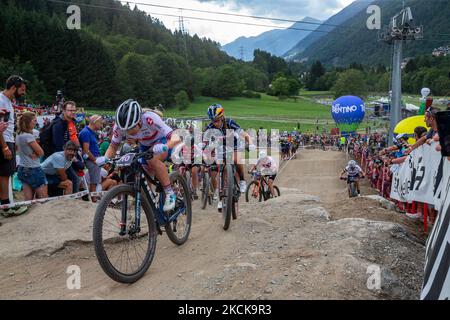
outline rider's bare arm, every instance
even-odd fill
[[[109,159],[115,158],[114,157],[120,145],[113,142],[109,145],[109,146],[105,154],[105,157]]]
[[[173,148],[180,143],[181,143],[181,139],[179,135],[173,132],[170,138],[170,139],[167,144],[168,148],[171,149]]]

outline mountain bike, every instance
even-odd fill
[[[222,201],[222,206],[223,230],[228,230],[230,226],[231,218],[236,221],[238,214],[238,203],[240,196],[240,189],[238,181],[236,178],[236,165],[228,163],[228,165],[226,162],[217,164],[218,168],[219,201]],[[226,149],[225,154],[233,153],[235,151],[232,149]]]
[[[191,200],[194,200],[193,190],[194,190],[192,182],[191,171],[185,164],[181,164],[177,166],[177,170],[181,176],[185,179],[189,192],[189,193],[191,196]]]
[[[202,210],[206,209],[207,204],[212,205],[214,196],[215,190],[213,183],[213,180],[212,173],[218,169],[216,165],[204,165],[204,170],[202,171],[201,186],[201,193],[202,191],[201,200],[201,208]]]
[[[354,176],[349,176],[346,178],[344,177],[339,179],[344,180],[348,181],[347,182],[348,192],[350,198],[359,196],[358,195],[358,194],[356,186],[356,181],[358,181],[358,179],[362,179],[362,177]]]
[[[150,267],[155,254],[157,233],[162,234],[161,227],[164,227],[166,233],[170,240],[177,245],[181,245],[186,242],[190,234],[192,217],[191,198],[185,181],[176,171],[170,174],[170,181],[177,198],[175,208],[169,212],[163,212],[165,196],[164,189],[159,181],[150,176],[141,163],[141,160],[150,160],[153,156],[151,152],[143,152],[141,153],[130,153],[111,161],[114,168],[119,168],[123,171],[125,184],[114,187],[103,196],[98,205],[95,214],[93,226],[93,240],[96,256],[102,269],[109,277],[118,282],[125,283],[133,283],[140,279]]]
[[[264,198],[264,202],[274,197],[273,196],[268,183],[268,179],[266,176],[262,176],[258,171],[254,171],[248,173],[252,174],[252,181],[248,185],[246,191],[245,197],[247,203],[251,200],[258,200],[260,203]],[[273,188],[279,198],[280,195],[280,191],[278,187],[274,185]]]

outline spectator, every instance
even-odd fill
[[[19,159],[18,176],[23,185],[25,200],[32,200],[34,197],[34,193],[36,193],[37,198],[48,198],[47,185],[47,181],[44,173],[40,165],[39,159],[44,153],[33,135],[33,129],[37,121],[34,113],[30,112],[25,112],[18,120],[19,133],[16,139],[18,150]]]
[[[416,141],[417,141],[422,138],[422,137],[426,135],[427,131],[427,129],[425,127],[419,126],[414,129],[414,133]]]
[[[12,103],[13,100],[21,98],[26,92],[26,81],[19,76],[13,75],[8,78],[6,82],[5,90],[0,93],[0,110],[2,110],[3,117],[3,122],[9,123],[5,129],[5,124],[2,125],[3,130],[0,134],[0,205],[7,205],[10,203],[9,196],[9,179],[14,173],[16,169],[15,140],[14,139],[14,109]],[[0,212],[2,215],[9,216],[13,214],[23,214],[28,209],[25,207],[20,207],[20,208],[1,210]]]
[[[102,121],[102,117],[98,115],[93,115],[89,120],[89,125],[82,130],[79,135],[79,140],[82,145],[83,158],[86,160],[86,165],[88,169],[90,179],[90,183],[89,192],[95,192],[97,185],[101,183],[101,169],[96,163],[96,158],[101,156],[96,136],[96,132],[100,130],[103,126]],[[93,198],[93,201],[96,202],[96,199]]]
[[[68,178],[66,171],[72,164],[72,162],[79,147],[72,141],[68,141],[64,147],[64,151],[54,153],[43,162],[41,166],[46,175],[48,183],[49,192],[50,196],[58,195],[60,194],[59,189],[63,189],[63,194],[68,194],[72,193],[72,182]]]
[[[109,146],[112,138],[113,132],[111,127],[109,126],[108,125],[105,129],[106,136],[102,143],[100,145],[100,153],[103,157],[105,154],[105,153]]]
[[[437,132],[437,125],[435,117],[435,115],[438,111],[438,109],[431,107],[430,106],[425,113],[425,119],[426,125],[431,128],[430,129],[427,134],[427,135],[422,137],[413,145],[408,149],[407,154],[411,153],[414,149],[416,149],[421,146],[425,143],[430,143],[433,138],[433,137]]]
[[[120,183],[121,180],[119,176],[116,172],[108,172],[112,169],[110,164],[105,164],[101,170],[101,190],[103,191],[107,191],[116,186]],[[90,176],[88,171],[85,176],[87,183],[90,184]]]
[[[63,146],[69,141],[73,141],[77,146],[81,146],[80,145],[77,134],[77,130],[74,122],[77,110],[75,101],[68,101],[63,104],[62,111],[62,115],[55,117],[55,122],[52,128],[52,146],[53,152],[59,152],[63,151]],[[76,172],[83,169],[79,160],[80,159],[74,159],[73,164],[70,168],[68,168],[66,173],[73,186],[73,192],[78,193],[80,180]]]

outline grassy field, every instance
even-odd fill
[[[206,116],[206,111],[208,106],[214,103],[220,103],[225,109],[226,115],[230,117],[256,117],[271,120],[278,119],[294,121],[304,119],[331,119],[330,108],[313,102],[309,100],[299,99],[296,102],[291,99],[287,100],[279,100],[278,98],[266,95],[262,95],[261,99],[238,98],[234,98],[227,100],[222,100],[214,98],[204,97],[199,97],[191,104],[187,110],[181,111],[174,109],[170,109],[166,111],[167,116],[174,117],[185,117]]]
[[[206,117],[206,111],[208,106],[215,103],[221,104],[225,109],[226,116],[235,119],[243,128],[272,128],[282,130],[292,130],[299,123],[302,131],[315,129],[317,120],[319,120],[319,126],[321,131],[324,126],[331,127],[333,123],[329,106],[325,106],[314,102],[311,98],[317,96],[327,95],[327,92],[309,92],[306,94],[302,93],[296,102],[292,99],[280,100],[278,98],[266,95],[262,95],[261,99],[235,98],[224,100],[207,97],[199,97],[185,110],[181,111],[175,108],[167,109],[164,113],[164,118],[185,118]],[[95,113],[113,115],[115,110],[103,110],[87,109],[89,114]]]
[[[330,113],[330,106],[322,105],[314,101],[317,98],[331,98],[331,92],[312,92],[302,91],[295,102],[294,99],[280,100],[277,98],[263,94],[261,99],[235,98],[224,100],[208,97],[199,97],[185,110],[181,111],[176,108],[167,109],[164,113],[164,118],[173,118],[177,119],[188,118],[206,118],[206,111],[208,106],[215,103],[221,103],[225,109],[226,116],[232,118],[244,128],[250,128],[257,129],[261,127],[268,129],[288,130],[292,130],[300,124],[300,131],[305,132],[316,132],[316,126],[319,125],[319,132],[326,130],[328,133],[335,125]],[[89,114],[97,113],[113,115],[115,110],[100,110],[88,109]],[[414,104],[414,100],[419,101],[419,97],[407,96],[405,95],[403,100]],[[378,126],[366,121],[361,124],[360,129],[365,129],[368,125],[373,128]]]

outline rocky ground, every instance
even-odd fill
[[[424,238],[420,226],[409,221],[402,215],[384,208],[378,201],[367,198],[347,199],[344,183],[336,178],[347,159],[344,154],[332,151],[304,150],[283,169],[276,182],[281,187],[282,197],[262,203],[246,203],[241,199],[239,219],[233,221],[229,231],[221,229],[221,217],[212,206],[203,211],[194,202],[194,217],[191,235],[187,243],[180,247],[173,245],[165,235],[158,237],[157,252],[151,267],[140,281],[131,285],[115,283],[103,273],[95,257],[91,240],[92,222],[95,205],[77,200],[64,202],[52,202],[34,207],[24,216],[2,220],[3,224],[0,228],[0,298],[5,299],[418,299],[422,281],[424,257]],[[67,268],[71,265],[81,266],[81,290],[67,290]],[[381,284],[379,289],[369,285],[374,270],[380,270]],[[363,188],[363,194],[374,193],[368,188]]]

